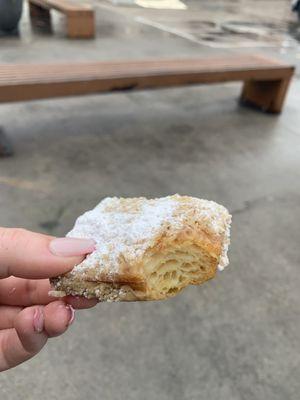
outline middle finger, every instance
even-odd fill
[[[42,305],[47,304],[54,299],[48,295],[50,288],[50,284],[48,279],[36,280],[30,280],[13,277],[8,278],[0,280],[0,304],[12,305],[17,306],[28,306],[38,304]]]
[[[22,307],[8,306],[0,306],[0,330],[6,329],[13,328],[14,324],[14,320],[15,318],[23,308]]]
[[[45,305],[51,302],[59,300],[57,298],[53,297],[48,294],[51,289],[50,283],[48,279],[34,280],[30,280],[13,277],[10,277],[0,280],[0,304],[15,306]],[[80,297],[67,296],[61,300],[72,305],[76,309],[81,309],[93,307],[97,304],[97,299],[87,299]]]

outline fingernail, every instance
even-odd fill
[[[69,319],[68,326],[70,326],[73,322],[75,318],[75,312],[74,308],[70,305],[67,305],[66,307],[69,312],[70,317]]]
[[[43,331],[44,327],[44,318],[42,310],[39,306],[38,308],[35,309],[33,319],[33,325],[34,329],[37,333],[41,333]]]
[[[51,253],[57,256],[64,256],[64,257],[84,255],[93,252],[95,249],[95,244],[94,240],[90,239],[68,238],[56,238],[50,242],[49,247]]]

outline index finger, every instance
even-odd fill
[[[12,275],[16,277],[35,279],[51,278],[65,273],[71,270],[74,266],[82,261],[85,255],[94,250],[94,242],[89,239],[73,239],[69,238],[55,239],[55,241],[60,241],[60,246],[63,250],[63,241],[67,242],[66,251],[60,251],[55,254],[53,250],[54,246],[49,245],[53,243],[54,237],[32,232],[22,229],[0,228],[0,278],[6,278]]]

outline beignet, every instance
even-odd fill
[[[218,268],[222,270],[228,263],[227,252],[229,243],[231,216],[224,207],[214,202],[186,196],[175,195],[167,197],[149,200],[145,198],[105,198],[92,210],[85,213],[77,219],[74,228],[66,235],[70,237],[95,239],[96,249],[70,272],[51,280],[54,290],[50,293],[54,296],[77,295],[92,298],[96,297],[101,301],[159,300],[174,296],[189,284],[198,285],[214,276]]]

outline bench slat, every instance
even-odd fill
[[[31,64],[17,65],[0,64],[0,102],[30,100],[34,99],[87,94],[112,91],[174,86],[233,81],[243,81],[247,83],[243,92],[243,101],[249,101],[260,105],[258,106],[278,113],[281,109],[289,81],[293,74],[294,67],[276,60],[269,59],[258,56],[239,56],[239,57],[184,60],[153,60],[110,62],[76,63],[40,65]],[[254,85],[250,82],[259,83]]]
[[[87,11],[92,10],[92,7],[90,5],[82,4],[76,4],[68,0],[29,0],[29,2],[35,4],[44,8],[50,9],[52,8],[65,13],[79,13]]]
[[[122,62],[99,62],[91,63],[34,65],[26,64],[13,65],[5,64],[0,64],[0,86],[21,83],[27,84],[39,82],[42,83],[96,79],[123,78],[175,75],[181,76],[186,75],[197,76],[200,84],[202,78],[205,82],[209,75],[209,79],[219,81],[218,74],[227,75],[230,80],[241,80],[241,75],[244,79],[245,75],[261,77],[268,80],[272,80],[278,76],[290,75],[292,67],[286,64],[275,62],[258,57],[248,57],[241,58],[194,60],[173,60]]]

